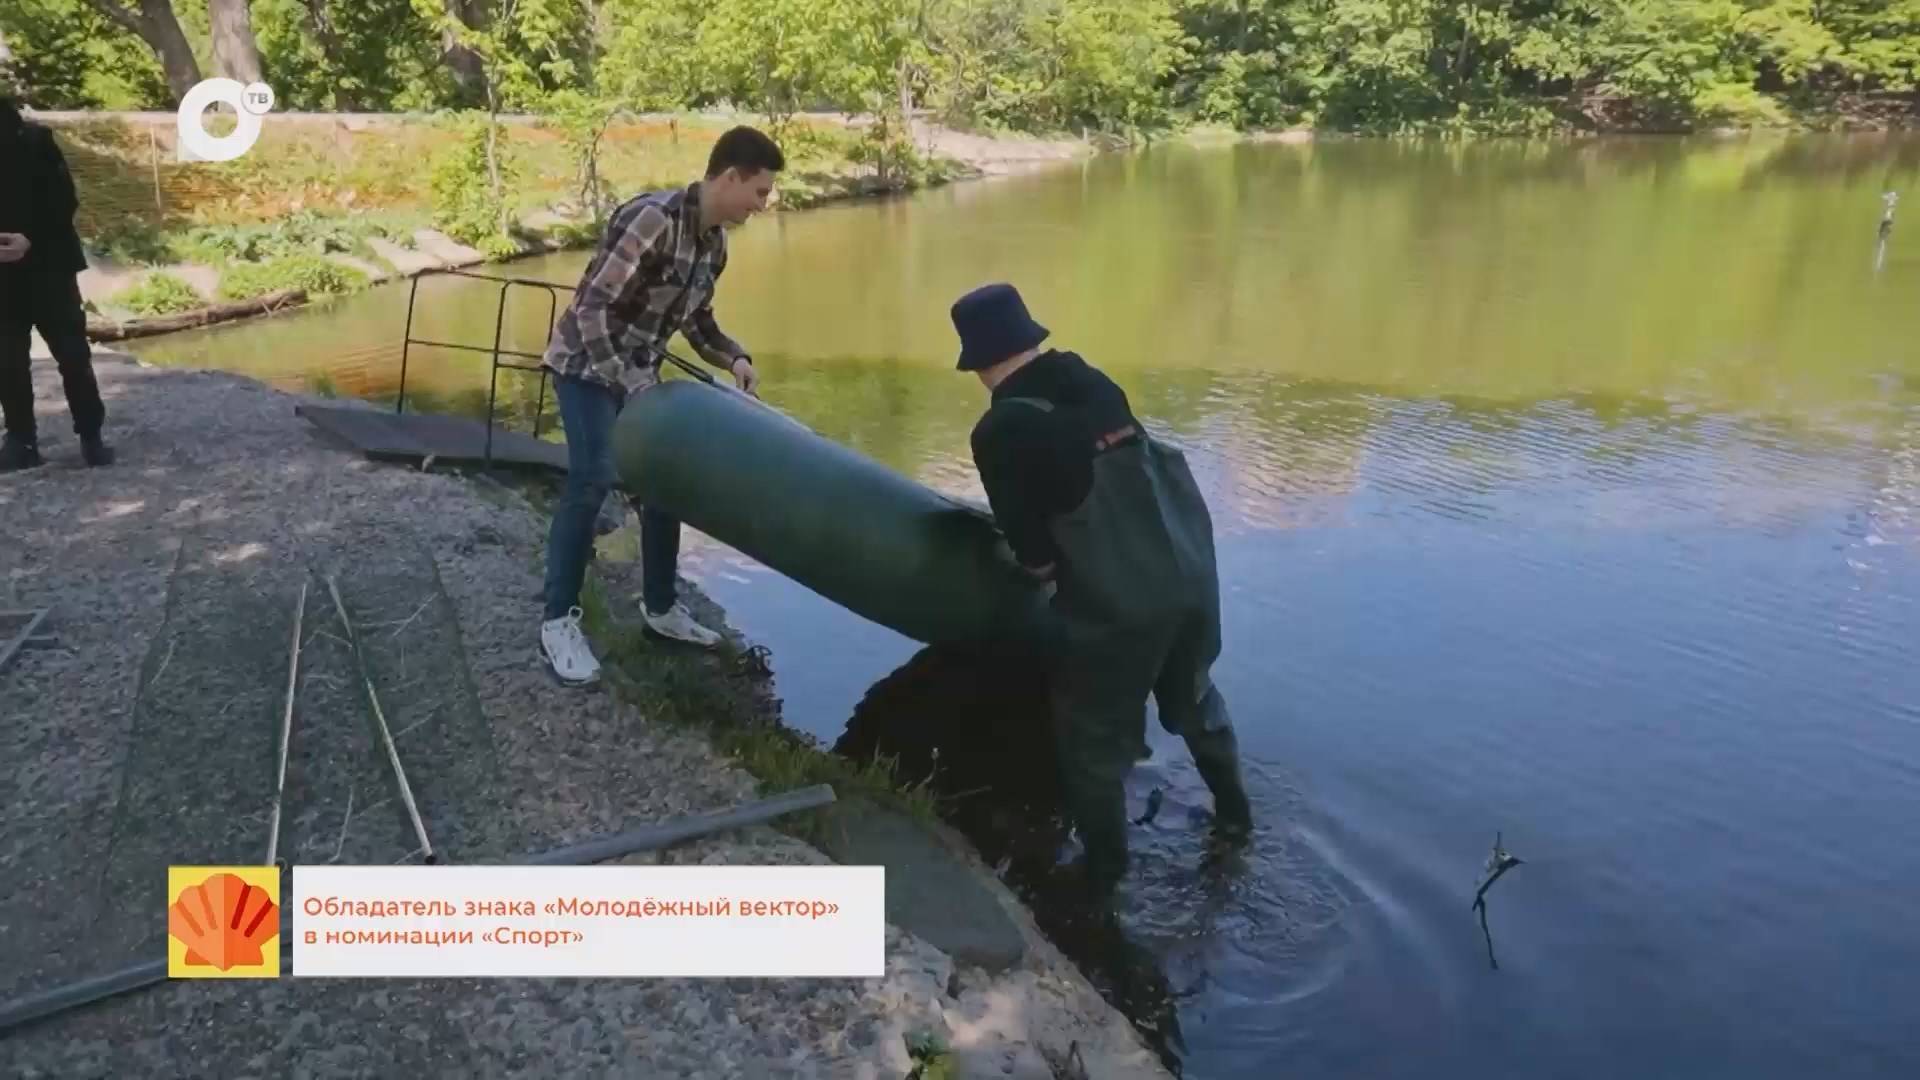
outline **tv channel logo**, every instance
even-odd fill
[[[263,118],[274,106],[274,92],[268,85],[258,82],[244,85],[235,80],[223,77],[204,80],[192,87],[182,101],[177,113],[177,159],[182,162],[199,161],[223,162],[237,159],[249,151],[259,138]],[[205,128],[205,110],[213,104],[226,104],[236,112],[238,121],[233,131],[225,136],[213,136]]]

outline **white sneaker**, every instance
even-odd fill
[[[557,677],[568,685],[589,685],[599,681],[600,667],[581,628],[582,610],[574,606],[566,616],[543,622],[541,629],[541,645],[544,656]]]
[[[695,621],[683,603],[676,603],[670,611],[661,615],[654,614],[643,607],[643,616],[648,627],[664,637],[709,648],[718,644],[721,639],[720,635]]]

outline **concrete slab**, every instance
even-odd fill
[[[427,270],[441,268],[442,262],[427,252],[410,250],[381,237],[371,237],[368,243],[378,256],[392,265],[400,275],[410,276]]]
[[[523,220],[523,224],[528,228],[546,231],[573,224],[573,220],[548,209],[543,209],[532,213]]]
[[[457,242],[437,230],[423,229],[414,233],[415,244],[423,251],[430,254],[446,266],[465,266],[484,261],[484,256],[480,251]]]
[[[327,257],[330,261],[356,270],[368,276],[370,280],[376,283],[384,281],[392,276],[392,272],[383,267],[362,259],[342,253],[329,253]]]
[[[886,920],[918,936],[963,964],[998,973],[1014,966],[1025,956],[1028,942],[976,869],[963,862],[941,838],[903,814],[849,797],[828,811],[826,849],[840,864],[886,866]]]

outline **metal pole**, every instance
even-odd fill
[[[13,656],[33,638],[37,629],[47,616],[51,608],[37,610],[24,628],[20,630],[17,636],[0,648],[0,669],[3,669]]]
[[[411,280],[406,324],[403,343],[402,366],[398,399],[396,405],[396,414],[403,412],[405,399],[411,339],[411,330],[420,279],[420,275],[415,275]]]
[[[755,825],[794,811],[830,804],[836,800],[829,785],[818,785],[719,812],[652,825],[529,856],[519,865],[584,865],[669,845],[729,828]],[[167,981],[168,962],[164,959],[145,962],[0,1005],[0,1035],[35,1021],[75,1008]],[[292,970],[292,944],[282,946],[282,970]]]
[[[821,784],[719,812],[648,825],[537,855],[528,860],[527,865],[585,865],[642,851],[651,850],[720,830],[751,825],[792,812],[826,805],[836,801],[831,785]]]
[[[491,361],[490,388],[487,413],[487,427],[485,439],[484,462],[489,469],[492,465],[491,452],[493,432],[500,350],[504,320],[504,310],[510,282],[502,282],[496,316],[496,328]]]
[[[293,628],[283,722],[279,746],[278,771],[270,825],[270,838],[265,861],[265,865],[275,865],[280,831],[291,729],[302,640],[303,620],[309,583],[303,580],[298,598]]]
[[[534,421],[534,438],[538,439],[542,431],[545,391],[548,380],[548,371],[543,367],[541,371]],[[547,285],[550,303],[549,326],[548,340],[551,340],[557,317],[557,293],[552,285]]]
[[[334,579],[329,576],[328,586],[359,668],[371,711],[395,776],[399,792],[427,863],[434,863],[437,857],[427,836],[388,725],[378,701],[358,636],[352,625]]]

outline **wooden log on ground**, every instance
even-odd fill
[[[134,319],[123,322],[92,316],[87,319],[87,334],[92,341],[116,341],[206,326],[300,305],[307,301],[307,290],[295,288],[276,291],[246,300],[217,304],[180,313]]]

